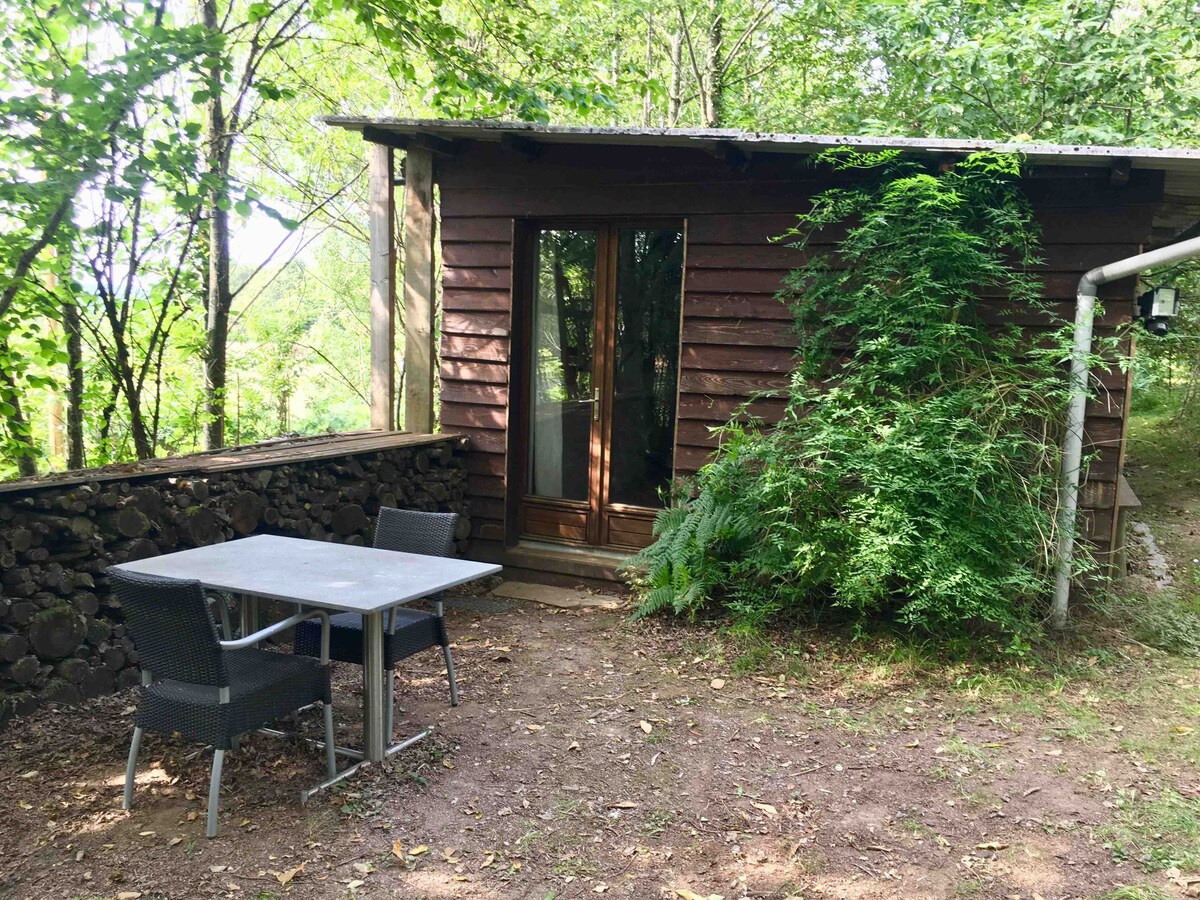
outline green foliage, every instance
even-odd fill
[[[1194,109],[1197,102],[1195,0],[1160,0],[1126,5],[1097,0],[872,0],[848,5],[829,5],[825,23],[841,38],[854,37],[863,49],[860,64],[873,69],[875,78],[862,78],[865,97],[834,112],[847,132],[934,134],[950,136],[1032,138],[1066,143],[1175,145],[1200,141]]]
[[[667,609],[692,615],[714,603],[740,619],[758,622],[787,611],[831,604],[863,617],[884,613],[910,626],[929,630],[983,623],[1015,637],[1034,619],[1051,580],[1056,423],[1068,399],[1060,364],[1067,353],[1068,330],[1040,306],[1038,281],[1024,270],[1036,261],[1028,209],[1014,184],[1019,162],[1014,157],[979,153],[938,176],[892,154],[866,156],[837,152],[824,159],[858,183],[821,194],[792,235],[815,257],[790,277],[788,291],[802,343],[782,422],[771,428],[734,421],[721,430],[722,450],[656,522],[656,541],[633,561],[647,567],[641,614]],[[1047,317],[1052,329],[1032,346],[1010,312]],[[835,254],[818,253],[825,233],[846,229]],[[1012,297],[1011,307],[978,299],[1000,293]]]

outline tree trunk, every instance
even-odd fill
[[[29,424],[22,410],[19,391],[11,374],[5,366],[0,366],[0,400],[6,401],[11,411],[5,415],[5,425],[10,442],[15,446],[15,462],[20,476],[25,477],[37,475],[36,449],[33,443]],[[7,341],[0,341],[0,358],[8,358],[11,352]]]
[[[706,89],[703,93],[703,117],[705,126],[711,128],[721,127],[724,86],[723,57],[722,49],[724,25],[723,14],[723,0],[709,0],[711,19],[707,37],[708,41],[704,77]]]
[[[227,339],[232,298],[229,275],[230,270],[228,174],[230,157],[226,118],[222,101],[221,61],[215,54],[208,70],[208,89],[211,95],[206,108],[206,141],[207,169],[213,180],[208,199],[209,228],[205,378],[206,411],[208,416],[203,435],[204,449],[215,449],[224,446],[224,409],[226,382]],[[221,31],[216,0],[201,0],[201,16],[204,27],[214,34]]]
[[[653,19],[647,23],[645,50],[645,70],[648,76],[652,70],[654,61],[653,56],[654,26]],[[653,95],[648,82],[643,93],[642,127],[650,127],[653,111]]]
[[[668,91],[667,127],[675,127],[680,117],[682,106],[682,86],[683,46],[685,38],[681,28],[672,34],[670,40],[670,75]]]
[[[63,303],[61,313],[66,339],[68,374],[65,421],[67,469],[80,469],[85,465],[83,408],[84,381],[81,326],[78,307],[69,299]]]

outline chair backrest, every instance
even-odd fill
[[[228,686],[228,679],[212,616],[201,582],[110,570],[108,574],[124,612],[128,631],[140,656],[142,666],[159,678],[218,687]]]
[[[378,549],[434,556],[451,556],[454,552],[455,532],[459,517],[457,513],[436,513],[381,507],[377,521],[373,546]]]

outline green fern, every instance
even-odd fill
[[[1014,186],[1019,164],[1014,157],[979,153],[936,175],[896,155],[829,154],[824,161],[865,178],[860,185],[819,195],[792,235],[800,248],[821,228],[853,222],[834,259],[818,255],[786,280],[801,346],[786,394],[787,408],[781,423],[768,429],[736,419],[721,429],[721,450],[656,518],[653,543],[633,558],[639,617],[666,612],[692,617],[710,607],[758,624],[790,608],[832,603],[866,616],[884,612],[915,628],[952,630],[969,623],[987,623],[1020,638],[1049,588],[1054,538],[1055,430],[1068,396],[1059,361],[1069,353],[1066,322],[1032,345],[1015,322],[996,321],[996,308],[983,309],[978,296],[1005,293],[1018,306],[1041,309],[1040,286],[1027,272],[1036,262],[1036,235],[1027,205]]]

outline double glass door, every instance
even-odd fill
[[[684,235],[679,225],[610,224],[535,227],[530,234],[527,295],[525,484],[518,517],[522,537],[571,543],[634,548],[649,544],[652,522],[673,472]]]

